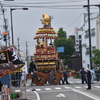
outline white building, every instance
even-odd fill
[[[84,26],[81,28],[83,28],[81,36],[82,38],[82,62],[83,68],[90,68],[90,60],[89,45],[89,41],[88,26],[88,15],[89,14],[86,13],[82,14],[81,19],[82,17],[82,25],[80,26]],[[90,17],[91,20],[90,21],[91,26],[90,24],[91,34],[91,50],[98,49],[100,49],[100,23],[99,25],[100,19],[95,17],[99,16],[98,15],[96,12],[95,14],[91,14]],[[92,55],[93,57],[93,54]]]

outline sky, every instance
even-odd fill
[[[26,42],[27,40],[28,47],[28,51],[30,55],[34,55],[32,54],[36,52],[35,51],[36,40],[32,39],[35,37],[35,34],[38,29],[39,28],[43,27],[43,26],[40,21],[41,18],[42,20],[42,14],[47,14],[53,17],[51,24],[51,28],[52,26],[56,31],[57,32],[61,26],[62,28],[63,26],[64,31],[66,31],[67,35],[74,35],[75,33],[75,29],[76,27],[80,28],[82,26],[81,21],[81,16],[83,13],[87,13],[87,8],[82,7],[85,5],[87,5],[87,0],[20,0],[8,1],[0,0],[1,2],[1,3],[6,10],[5,11],[5,16],[8,20],[8,25],[9,25],[8,29],[10,30],[10,38],[11,36],[11,19],[10,8],[20,8],[27,7],[28,9],[29,10],[24,10],[20,9],[20,10],[17,9],[12,11],[13,28],[14,40],[14,45],[16,46],[18,45],[17,38],[19,38],[20,48],[20,49],[24,55],[26,52]],[[100,4],[100,0],[90,0],[90,5]],[[92,7],[90,10],[90,12],[94,13],[99,11],[98,7]],[[0,26],[2,26],[2,21],[1,19],[0,22]],[[2,39],[1,43],[3,44],[4,42]],[[0,15],[0,17],[2,20],[2,15]],[[3,27],[0,27],[1,31],[2,30],[1,28]]]

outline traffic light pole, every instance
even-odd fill
[[[4,28],[7,33],[7,24],[6,24],[6,19],[5,19],[4,9],[1,3],[0,3],[1,4],[2,12],[3,13],[3,19],[4,19]],[[7,49],[7,39],[5,40],[5,45]],[[6,34],[7,35],[7,34]],[[7,37],[7,36],[6,37]]]
[[[12,10],[14,9],[10,9],[11,21],[11,28],[12,40],[12,45],[14,45],[14,41],[13,32],[13,27],[12,16]]]

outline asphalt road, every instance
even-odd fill
[[[80,79],[76,79],[70,78],[69,81],[71,84],[69,85],[52,85],[36,86],[30,86],[30,82],[28,82],[27,90],[28,88],[28,90],[32,90],[34,88],[36,91],[39,97],[39,99],[38,98],[38,96],[36,100],[96,100],[100,100],[100,82],[95,82],[95,84],[92,84],[92,89],[90,90],[86,90],[87,86],[87,84],[81,84],[81,80]],[[33,91],[30,91],[29,95],[30,94],[32,96]]]

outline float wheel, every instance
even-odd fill
[[[34,84],[36,84],[38,86],[44,85],[46,82],[46,75],[44,73],[38,72],[37,71],[36,76],[34,79]]]

